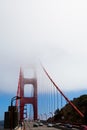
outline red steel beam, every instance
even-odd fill
[[[19,78],[17,91],[17,96],[20,96],[20,81],[21,69],[20,70]],[[16,106],[18,106],[18,100],[16,100]]]

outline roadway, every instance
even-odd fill
[[[36,127],[33,126],[34,122],[25,122],[25,130],[62,130],[57,128],[51,127],[47,127],[47,125],[40,126]]]
[[[21,127],[17,127],[13,130],[82,130],[84,129],[74,128],[76,127],[68,128],[64,127],[64,125],[61,125],[57,127],[56,128],[52,126],[53,127],[49,127],[45,124],[43,124],[43,126],[34,127],[33,125],[36,123],[34,122],[25,121],[23,127],[22,125],[22,129]],[[11,130],[9,127],[9,129],[5,129],[3,128],[1,129],[0,127],[0,130]]]
[[[24,126],[26,127],[22,129],[25,130],[67,130],[67,129],[66,127],[65,129],[64,126],[61,126],[61,128],[49,127],[46,125],[35,127],[33,126],[34,122],[30,122],[26,121]],[[78,130],[80,129],[74,128],[68,128],[70,130]]]

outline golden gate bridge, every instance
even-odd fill
[[[75,111],[82,117],[84,117],[84,114],[69,100],[58,86],[53,80],[50,76],[49,74],[42,64],[41,63],[41,67],[44,73],[48,79],[50,83],[51,84],[44,87],[46,88],[44,92],[45,93],[43,99],[40,97],[39,98],[38,89],[38,85],[36,76],[32,78],[27,78],[29,77],[25,78],[24,75],[23,71],[21,68],[20,71],[18,85],[17,92],[17,96],[21,97],[21,100],[16,100],[16,106],[20,108],[19,109],[20,120],[24,120],[26,118],[31,118],[28,115],[27,109],[26,105],[30,104],[32,107],[33,108],[29,107],[32,109],[32,113],[30,109],[30,113],[34,114],[32,116],[33,121],[34,120],[36,120],[42,118],[40,119],[44,118],[41,116],[44,116],[47,120],[48,116],[48,113],[51,117],[53,116],[55,111],[60,108],[58,107],[60,106],[58,106],[61,101],[61,106],[62,108],[63,100],[64,100],[70,104],[70,106],[72,106]],[[33,93],[32,96],[26,97],[25,97],[24,93],[24,89],[26,84],[31,85],[33,86],[32,93]],[[39,111],[39,106],[41,106],[44,111],[41,114]],[[42,95],[43,93],[44,88],[43,86],[39,86],[42,87]],[[60,98],[62,99],[59,99],[59,95],[60,93]],[[46,110],[46,106],[48,110],[47,112]],[[49,93],[51,94],[48,94]]]

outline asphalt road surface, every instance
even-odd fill
[[[47,127],[47,125],[40,126],[36,127],[33,126],[34,122],[25,122],[25,130],[62,130],[57,128],[51,127]]]
[[[37,126],[39,127],[34,126],[35,122],[31,122],[27,121],[23,124],[26,124],[24,126],[26,127],[22,130],[80,130],[76,128],[67,128],[61,125],[62,126],[57,128],[53,127],[48,127],[47,125],[43,124],[43,126]]]

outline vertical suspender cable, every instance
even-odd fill
[[[56,107],[55,105],[55,110],[57,110],[57,92],[55,87],[55,93],[56,97],[55,95],[56,101],[55,100]]]
[[[50,100],[51,94],[51,92],[49,88],[49,113],[51,110],[51,106],[50,105],[51,105],[50,101],[52,100]]]
[[[81,117],[84,117],[83,113],[81,112],[80,111],[71,101],[67,98],[59,88],[52,79],[47,72],[45,68],[41,65],[45,73],[50,80],[54,85],[56,88],[62,95],[68,102],[77,112]]]
[[[62,93],[61,95],[61,109],[63,104],[62,101]]]
[[[53,106],[54,101],[54,97],[53,94],[54,96],[53,91],[53,82],[52,85],[52,113],[54,110],[54,104]]]
[[[55,109],[55,86],[54,88],[54,111]]]
[[[51,107],[51,111],[53,111],[53,90],[52,92],[53,88],[52,90],[53,87],[51,82],[51,105],[52,103]]]
[[[59,96],[57,91],[57,108],[58,110],[59,108],[59,97],[58,96]]]

